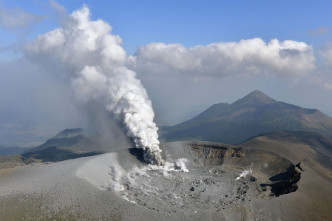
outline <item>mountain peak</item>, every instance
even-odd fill
[[[236,101],[234,104],[249,105],[265,104],[269,104],[277,102],[276,101],[264,93],[260,91],[256,90],[254,91],[253,91],[244,97]]]
[[[253,91],[246,96],[229,105],[225,104],[220,104],[214,105],[204,112],[196,117],[185,122],[163,130],[161,135],[164,139],[169,141],[180,140],[199,140],[216,141],[231,144],[237,144],[251,137],[280,130],[295,131],[312,131],[321,133],[332,138],[332,119],[317,110],[304,108],[294,105],[276,101],[262,92],[258,91]]]
[[[261,91],[257,90],[255,90],[251,92],[247,95],[250,96],[248,95],[257,96],[267,96],[268,98],[268,95],[267,95]]]
[[[66,129],[62,131],[59,133],[54,137],[52,138],[68,138],[80,135],[84,132],[82,128],[73,128],[69,129]]]

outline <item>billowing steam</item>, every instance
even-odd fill
[[[111,30],[111,26],[102,20],[90,21],[90,10],[84,6],[81,10],[76,11],[63,20],[62,27],[56,29],[38,37],[34,42],[25,46],[25,53],[30,58],[48,63],[52,66],[66,71],[72,87],[80,101],[87,103],[92,100],[96,100],[105,105],[106,109],[114,114],[116,119],[123,127],[128,136],[133,140],[137,148],[143,148],[145,153],[144,158],[146,162],[159,165],[164,163],[161,157],[157,131],[158,129],[153,120],[154,114],[151,103],[145,89],[141,83],[136,77],[136,73],[126,68],[127,54],[121,46],[122,41],[120,37],[115,35],[110,34]]]
[[[250,174],[252,174],[252,169],[247,169],[249,170],[243,170],[240,174],[236,179],[236,180],[240,180],[240,179],[245,177]]]

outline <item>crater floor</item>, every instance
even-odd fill
[[[48,164],[33,165],[1,171],[0,176],[0,220],[160,220],[293,220],[330,220],[331,214],[332,191],[329,176],[330,170],[321,166],[316,159],[313,150],[308,146],[278,140],[266,142],[262,145],[251,143],[243,147],[204,142],[181,142],[167,143],[162,146],[164,157],[168,163],[162,167],[141,163],[142,153],[136,149],[127,149],[100,155]]]
[[[197,212],[201,210],[213,210],[218,211],[229,208],[235,205],[243,204],[257,197],[265,196],[261,194],[262,190],[255,178],[250,175],[240,179],[236,180],[240,172],[221,169],[221,166],[214,166],[198,167],[190,166],[189,172],[175,171],[171,171],[166,174],[159,169],[146,171],[146,173],[136,177],[134,186],[130,181],[125,179],[122,181],[125,188],[122,194],[131,201],[150,209],[168,212]]]
[[[136,164],[124,161],[113,159],[108,169],[106,167],[104,176],[110,179],[99,185],[100,188],[115,191],[126,200],[152,210],[161,211],[169,213],[179,213],[207,211],[219,211],[249,203],[254,199],[268,199],[275,196],[274,191],[278,190],[278,195],[295,191],[294,186],[298,180],[292,183],[288,181],[287,172],[291,162],[277,155],[263,151],[253,152],[244,150],[240,147],[211,143],[203,143],[178,142],[167,144],[163,146],[164,157],[167,161],[166,165],[162,167],[144,164],[139,162],[143,153],[139,150],[132,148],[129,152],[136,157]],[[78,173],[83,177],[91,172],[87,170],[92,167],[89,165]],[[89,182],[94,182],[96,178],[87,176]],[[274,182],[268,177],[282,177]],[[279,189],[277,184],[281,181],[283,182]],[[102,180],[106,178],[97,178]]]

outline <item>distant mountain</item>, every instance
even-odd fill
[[[58,161],[88,156],[94,155],[102,153],[102,151],[99,151],[98,145],[93,141],[89,137],[81,128],[77,128],[73,129],[66,129],[61,132],[54,137],[48,140],[43,144],[37,147],[33,148],[22,154],[22,158],[25,163],[36,162],[34,161],[51,162]]]
[[[37,147],[30,150],[29,152],[34,151],[40,150],[44,149],[48,147],[55,146],[59,148],[74,151],[82,151],[80,152],[95,150],[95,148],[96,144],[91,140],[81,128],[75,128],[73,129],[66,129],[62,131],[52,138],[48,140],[43,144]]]
[[[276,101],[262,92],[256,90],[244,97],[231,104],[223,103],[219,104],[215,104],[199,115],[192,119],[171,127],[162,127],[160,133],[161,138],[168,141],[179,140],[201,140],[214,141],[231,144],[237,144],[251,137],[264,133],[281,130],[298,131],[310,131],[317,132],[332,137],[332,118],[315,109],[310,109],[304,108],[294,105]]]
[[[15,155],[20,154],[29,150],[31,148],[25,147],[10,147],[0,146],[0,156],[5,155]]]

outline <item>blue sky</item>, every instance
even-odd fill
[[[169,0],[147,1],[128,1],[83,1],[79,0],[65,1],[58,0],[58,3],[62,5],[70,12],[79,8],[85,3],[91,10],[94,19],[100,18],[111,24],[115,33],[120,35],[124,41],[123,46],[129,54],[135,53],[137,47],[151,42],[180,43],[186,46],[191,46],[221,41],[236,41],[250,38],[259,37],[267,41],[274,38],[281,40],[291,39],[305,42],[318,48],[332,37],[331,25],[332,19],[330,13],[332,9],[332,1],[220,1],[216,0],[212,1]],[[33,33],[29,33],[29,37],[51,30],[58,25],[54,14],[50,8],[48,1],[34,0],[21,1],[17,0],[2,0],[0,4],[6,8],[21,8],[29,12],[45,16],[45,20],[35,27]],[[14,35],[2,30],[1,35],[2,44],[13,41]]]
[[[332,1],[231,1],[157,0],[91,1],[73,0],[69,1],[27,0],[0,0],[0,144],[15,145],[39,143],[66,127],[82,126],[73,102],[69,98],[67,86],[55,76],[47,75],[48,71],[40,61],[31,61],[22,48],[29,43],[36,41],[37,36],[63,26],[63,18],[86,5],[91,10],[91,20],[101,19],[112,26],[112,33],[120,36],[123,41],[122,46],[127,53],[129,67],[137,72],[137,76],[143,83],[152,101],[158,125],[172,125],[193,117],[213,104],[223,102],[231,103],[252,91],[258,89],[276,99],[304,107],[318,109],[332,117],[332,105],[329,101],[332,97]]]

